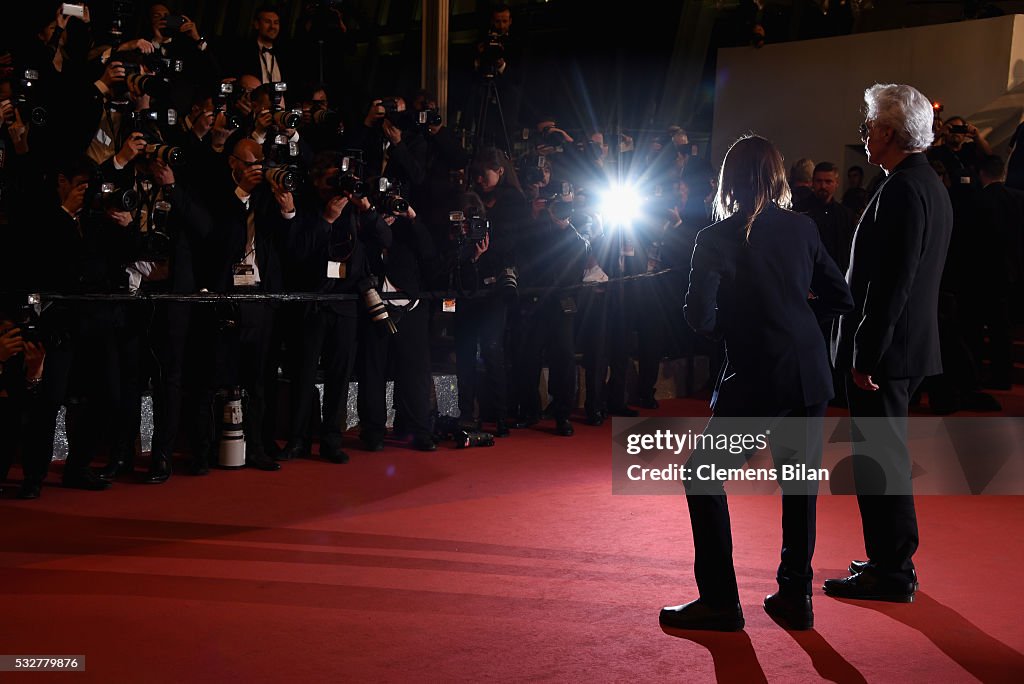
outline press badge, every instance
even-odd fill
[[[456,300],[453,298],[445,298],[442,302],[442,312],[447,313],[454,313],[456,309]]]
[[[327,277],[333,279],[343,279],[346,277],[347,269],[346,262],[328,261],[327,268]]]
[[[238,263],[233,266],[233,283],[235,287],[252,287],[256,285],[255,273],[253,265],[245,263]]]

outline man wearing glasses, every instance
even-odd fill
[[[847,278],[856,303],[852,312],[841,317],[833,330],[832,351],[836,370],[845,374],[850,412],[863,438],[854,442],[853,464],[868,560],[851,562],[849,578],[825,580],[824,593],[836,597],[911,603],[918,584],[912,558],[918,544],[918,531],[911,482],[911,463],[906,444],[906,420],[910,398],[924,377],[941,373],[937,312],[939,286],[954,219],[948,193],[923,153],[933,141],[931,102],[910,85],[877,84],[865,90],[867,117],[860,130],[870,162],[881,167],[887,176],[867,206],[854,235]]]

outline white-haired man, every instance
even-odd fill
[[[852,312],[841,317],[833,331],[833,359],[838,370],[846,374],[850,410],[858,436],[854,443],[853,465],[868,561],[852,561],[848,578],[825,580],[824,591],[830,596],[911,603],[918,585],[912,557],[918,545],[918,531],[911,482],[911,464],[906,445],[906,420],[910,398],[924,377],[941,373],[937,310],[939,286],[951,234],[953,215],[948,193],[923,153],[933,141],[933,112],[929,100],[910,85],[879,84],[865,90],[867,117],[860,130],[870,162],[881,167],[887,176],[868,204],[854,236],[847,278],[856,303]]]

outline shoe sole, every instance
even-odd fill
[[[809,621],[795,620],[785,615],[773,613],[765,606],[763,606],[765,612],[776,624],[785,629],[791,631],[805,631],[812,630],[814,625],[813,616]]]
[[[745,619],[741,619],[736,621],[720,621],[712,622],[699,626],[680,626],[667,621],[661,616],[659,616],[659,623],[663,628],[684,631],[710,631],[731,632],[742,631],[745,626]]]
[[[908,604],[914,602],[914,595],[890,595],[886,594],[864,595],[846,595],[823,588],[824,593],[828,596],[835,598],[840,598],[854,600],[877,601]]]

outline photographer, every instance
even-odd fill
[[[946,119],[937,136],[934,146],[927,151],[928,161],[941,161],[949,172],[955,186],[961,176],[969,176],[975,184],[978,180],[978,168],[985,156],[992,154],[991,147],[986,139],[975,126],[958,115]]]
[[[286,107],[285,98],[286,84],[282,83],[262,85],[252,92],[251,97],[253,112],[252,125],[250,137],[261,145],[270,142],[277,144],[282,143],[289,146],[289,154],[306,166],[312,161],[313,151],[301,137],[297,128],[301,120],[301,115]],[[299,154],[293,156],[293,145]],[[277,90],[283,87],[285,91]]]
[[[515,272],[515,242],[528,221],[527,207],[511,165],[500,150],[489,148],[481,152],[471,166],[470,173],[484,210],[476,214],[490,222],[486,234],[473,242],[472,251],[464,252],[454,275],[458,291],[489,296],[457,298],[455,314],[455,343],[459,395],[460,423],[474,425],[475,404],[480,406],[481,418],[492,418],[496,421],[495,436],[508,436],[507,420],[509,413],[505,352],[505,330],[507,313],[516,291],[510,281]],[[485,368],[486,391],[477,386],[476,360],[478,344]]]
[[[396,96],[373,100],[361,126],[354,128],[348,141],[348,145],[362,150],[368,175],[385,175],[416,191],[426,181],[426,162],[427,146],[423,136],[416,129],[412,114],[408,111],[404,98]]]
[[[435,270],[436,251],[430,235],[413,208],[399,193],[389,189],[376,195],[374,202],[385,223],[391,227],[393,239],[386,251],[368,250],[370,270],[382,293],[397,293],[405,296],[386,301],[387,312],[398,330],[392,335],[384,326],[364,320],[361,325],[362,357],[363,361],[359,384],[359,412],[362,441],[373,451],[383,442],[387,415],[386,383],[390,361],[394,370],[394,404],[396,411],[396,431],[411,434],[413,448],[423,451],[435,451],[430,422],[431,397],[433,390],[428,328],[429,320],[429,303],[415,298],[426,286],[427,275]]]
[[[274,181],[265,179],[263,148],[250,138],[238,137],[229,147],[230,188],[223,189],[211,211],[216,227],[210,238],[215,252],[209,290],[218,292],[247,294],[275,293],[283,290],[281,245],[295,224],[296,208],[292,193]],[[268,359],[275,305],[260,301],[244,301],[215,313],[205,310],[198,336],[219,334],[218,353],[203,356],[204,366],[198,372],[208,380],[200,402],[198,429],[193,450],[192,472],[202,474],[207,470],[215,434],[213,403],[216,386],[241,385],[244,391],[243,414],[247,466],[266,471],[280,470],[280,466],[268,453],[268,448],[276,451],[265,422]]]
[[[423,220],[429,226],[444,226],[447,221],[448,203],[464,186],[464,172],[469,162],[469,156],[452,130],[444,124],[434,96],[429,91],[421,90],[414,95],[412,102],[416,125],[426,141],[425,166],[425,182],[413,191],[413,198]]]
[[[0,432],[4,437],[0,444],[0,483],[6,480],[15,454],[22,443],[29,402],[42,377],[45,355],[45,350],[41,342],[26,340],[18,320],[17,309],[12,302],[0,302]],[[27,476],[17,495],[21,499],[38,499],[40,487],[38,483],[29,481]]]
[[[114,303],[77,303],[68,304],[54,303],[43,313],[42,322],[48,358],[37,398],[31,409],[24,458],[26,485],[41,485],[52,457],[56,418],[71,389],[79,401],[69,407],[68,420],[69,455],[61,478],[65,486],[99,491],[110,486],[88,467],[104,437],[113,445],[117,434],[117,415],[110,407],[121,407],[121,382],[118,337],[123,332],[124,320],[123,307]],[[57,178],[57,201],[38,216],[37,244],[31,251],[37,258],[38,285],[42,291],[69,294],[101,294],[123,289],[126,278],[123,268],[130,254],[131,237],[127,231],[104,217],[106,197],[90,159],[74,158],[59,163]]]
[[[213,229],[212,220],[202,203],[183,185],[177,182],[172,163],[179,157],[180,149],[158,144],[156,132],[144,133],[140,131],[132,134],[120,153],[100,167],[106,179],[114,181],[118,187],[133,189],[139,201],[133,209],[107,209],[108,218],[130,230],[133,238],[132,255],[127,267],[129,291],[147,294],[189,294],[199,290],[196,263],[201,261],[206,239]],[[152,370],[154,435],[150,468],[143,481],[154,484],[164,483],[171,473],[170,465],[180,421],[186,344],[191,316],[191,305],[180,302],[141,302],[127,307],[125,333],[119,340],[122,377],[123,420],[121,438],[101,476],[112,481],[121,473],[133,471],[134,445],[140,430],[141,414],[140,409],[141,395]]]
[[[304,291],[340,295],[360,295],[367,289],[367,249],[378,251],[388,248],[393,240],[391,228],[372,207],[361,178],[362,170],[355,157],[345,157],[333,152],[322,152],[315,157],[309,174],[315,196],[304,203],[304,215],[288,236],[288,257],[307,278],[298,285]],[[298,350],[297,373],[291,393],[291,426],[288,444],[279,457],[286,460],[309,456],[307,435],[312,409],[312,397],[318,362],[322,355],[325,378],[323,416],[320,435],[320,456],[333,463],[346,463],[349,457],[341,448],[346,424],[349,383],[356,357],[358,317],[365,314],[356,299],[303,304],[301,324],[301,346]]]
[[[342,138],[345,132],[345,127],[340,113],[331,107],[326,88],[322,83],[302,88],[297,99],[300,104],[302,115],[300,130],[303,137],[315,153],[342,148]]]
[[[289,70],[290,61],[279,40],[281,29],[281,14],[273,5],[262,5],[255,10],[252,27],[256,35],[228,48],[221,58],[221,63],[225,65],[227,74],[255,74],[262,84],[286,81],[292,76]]]
[[[538,388],[543,358],[547,359],[549,384],[548,389],[553,399],[547,411],[556,422],[555,433],[561,436],[571,436],[574,432],[569,417],[574,406],[575,368],[573,341],[573,318],[576,311],[576,292],[562,289],[581,283],[589,251],[589,245],[572,224],[572,195],[571,191],[548,203],[546,213],[531,224],[518,243],[517,256],[521,271],[520,281],[523,287],[543,289],[535,294],[520,298],[523,331],[519,365],[521,382],[518,391],[522,416],[521,425],[528,426],[539,421]]]

